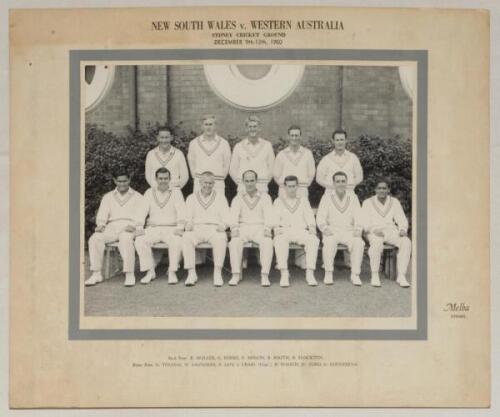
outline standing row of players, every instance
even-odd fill
[[[185,186],[189,179],[188,163],[194,182],[194,191],[199,190],[199,179],[201,174],[208,171],[214,174],[216,190],[225,190],[225,180],[228,174],[238,186],[238,191],[242,191],[242,173],[248,170],[255,170],[259,175],[257,190],[268,193],[268,185],[273,179],[280,187],[280,196],[283,192],[284,178],[289,175],[296,175],[299,181],[298,192],[299,196],[308,197],[308,188],[314,180],[326,189],[333,189],[332,174],[341,170],[348,175],[347,189],[352,191],[363,179],[363,170],[357,156],[346,149],[347,134],[345,130],[337,130],[332,134],[334,149],[320,161],[316,170],[312,151],[302,146],[302,132],[300,126],[292,125],[288,130],[288,146],[275,156],[271,142],[260,137],[261,122],[257,116],[250,116],[244,121],[248,136],[235,145],[232,154],[228,141],[217,134],[215,116],[209,114],[203,118],[202,127],[203,133],[190,142],[187,155],[187,164],[183,153],[172,145],[173,136],[171,130],[167,127],[160,128],[157,136],[158,146],[147,153],[145,165],[145,177],[151,187],[156,186],[155,171],[162,166],[168,168],[172,174],[171,187],[181,189]]]
[[[244,244],[251,241],[259,245],[262,269],[261,284],[268,287],[273,250],[273,235],[278,268],[281,273],[280,286],[289,286],[288,261],[289,244],[296,243],[303,245],[306,253],[306,279],[309,285],[318,285],[314,276],[319,243],[317,228],[322,232],[325,284],[333,284],[333,261],[339,244],[345,244],[352,256],[351,280],[354,285],[361,285],[360,272],[364,248],[363,229],[370,244],[369,253],[373,286],[381,286],[378,273],[384,241],[398,247],[397,267],[398,273],[397,282],[403,287],[409,287],[406,275],[411,252],[411,243],[407,236],[408,222],[398,200],[389,195],[389,184],[385,181],[377,182],[376,195],[364,201],[363,211],[352,188],[362,179],[362,169],[356,156],[345,149],[346,133],[338,130],[333,135],[335,149],[321,161],[318,167],[317,181],[326,188],[315,218],[307,197],[307,188],[314,178],[315,170],[311,152],[300,145],[301,128],[293,126],[289,129],[290,146],[280,152],[275,161],[271,144],[258,136],[260,121],[254,116],[246,120],[248,137],[235,146],[232,160],[227,142],[215,133],[215,117],[208,116],[203,119],[204,133],[189,144],[188,160],[194,179],[194,190],[185,203],[179,190],[187,183],[188,173],[183,154],[171,145],[171,131],[162,128],[158,133],[159,146],[148,153],[146,164],[146,178],[152,187],[142,196],[130,188],[130,176],[125,172],[114,173],[116,188],[103,197],[97,216],[97,227],[89,242],[89,251],[92,275],[85,283],[90,286],[102,281],[101,269],[105,244],[117,241],[124,262],[125,286],[135,285],[134,264],[135,260],[134,241],[139,256],[141,271],[148,271],[140,283],[148,283],[156,277],[152,246],[157,243],[167,243],[169,251],[169,283],[176,283],[179,260],[182,252],[188,275],[185,285],[194,285],[197,280],[195,268],[195,248],[199,243],[210,242],[214,255],[214,286],[223,285],[221,270],[225,258],[227,243],[226,229],[231,229],[230,258],[233,276],[228,284],[236,285],[241,278],[241,261]],[[238,192],[229,209],[224,193],[223,160],[238,186]],[[271,171],[280,186],[279,196],[273,205],[267,191]],[[220,160],[210,158],[220,150]]]

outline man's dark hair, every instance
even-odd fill
[[[389,180],[385,178],[380,178],[376,180],[375,184],[375,188],[376,188],[382,183],[383,183],[387,186],[390,191],[391,187],[391,184]]]
[[[347,140],[347,134],[346,130],[342,129],[336,129],[332,134],[332,139],[334,139],[336,134],[343,134]]]
[[[168,126],[160,126],[158,129],[157,134],[159,135],[160,132],[165,131],[169,132],[172,136],[173,134],[172,129]]]
[[[131,175],[128,170],[124,165],[120,165],[113,168],[111,173],[113,178],[115,179],[121,176],[125,176],[129,178],[130,180],[131,176]]]
[[[299,180],[298,182],[298,177],[294,175],[289,175],[284,178],[284,184],[286,185],[287,182],[291,182],[294,181],[298,184]]]
[[[289,134],[291,130],[299,130],[302,135],[302,131],[300,126],[296,125],[291,125],[288,129],[288,134]]]
[[[155,178],[158,178],[158,175],[164,173],[162,174],[167,173],[169,174],[169,178],[171,178],[171,174],[169,170],[165,167],[161,167],[157,169],[155,173]]]
[[[338,176],[342,176],[346,178],[347,180],[347,174],[345,172],[341,171],[339,171],[335,172],[332,176],[333,183],[334,182],[336,177]]]
[[[249,169],[244,172],[243,171],[242,178],[243,180],[245,176],[248,173],[253,173],[255,176],[256,181],[258,179],[258,175],[257,172],[251,169]]]

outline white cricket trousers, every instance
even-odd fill
[[[241,273],[242,256],[244,248],[244,244],[251,241],[257,243],[259,247],[261,266],[261,274],[269,274],[273,255],[273,242],[271,238],[264,235],[264,225],[244,225],[239,228],[239,236],[232,238],[229,244],[229,250],[232,273]]]
[[[334,260],[337,250],[339,244],[346,245],[351,256],[351,272],[354,274],[359,275],[361,271],[361,264],[362,262],[365,244],[361,237],[354,237],[353,231],[334,231],[334,235],[326,236],[324,234],[322,239],[323,243],[322,253],[324,266],[325,271],[332,272],[334,269]]]
[[[384,237],[375,236],[372,232],[367,235],[370,245],[368,252],[370,260],[371,272],[378,272],[380,268],[380,262],[383,249],[384,243],[388,243],[397,247],[398,248],[397,261],[397,272],[402,275],[406,275],[411,254],[411,242],[409,238],[399,236],[399,231],[395,229],[384,229]]]
[[[306,269],[315,269],[319,244],[319,239],[314,235],[303,229],[297,228],[284,228],[282,234],[275,236],[274,240],[274,244],[277,261],[277,268],[281,270],[284,269],[288,269],[288,263],[289,247],[290,243],[295,243],[303,245],[306,255]]]
[[[204,242],[208,243],[212,246],[214,266],[222,268],[224,262],[227,246],[227,239],[226,232],[218,232],[215,225],[195,225],[193,231],[185,232],[182,239],[182,250],[184,258],[184,265],[185,269],[191,269],[195,267],[195,254],[197,245]]]
[[[176,226],[157,226],[153,227],[149,227],[145,229],[145,234],[137,237],[135,241],[135,247],[139,256],[140,268],[141,271],[148,271],[155,267],[157,263],[154,259],[152,245],[159,243],[165,243],[168,245],[169,263],[169,271],[177,271],[179,263],[182,246],[182,237],[174,234],[174,233],[177,228]]]
[[[126,232],[124,230],[126,226],[131,225],[131,222],[126,220],[118,220],[107,224],[103,232],[95,232],[90,238],[88,244],[89,248],[90,268],[92,272],[97,272],[101,271],[104,252],[106,244],[118,241],[118,246],[119,252],[123,260],[123,272],[127,273],[134,272],[135,264],[134,233]]]

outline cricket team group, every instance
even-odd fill
[[[142,195],[130,187],[130,174],[125,167],[112,172],[116,188],[103,196],[96,217],[96,228],[88,242],[91,276],[84,282],[87,287],[104,281],[101,272],[106,244],[116,241],[123,261],[124,286],[135,286],[135,254],[137,250],[141,271],[146,273],[140,282],[147,285],[156,278],[155,270],[159,261],[154,244],[166,243],[169,259],[167,284],[176,284],[180,259],[188,273],[184,285],[193,286],[197,281],[196,264],[200,262],[195,248],[202,243],[208,243],[213,251],[213,284],[220,287],[224,284],[222,272],[228,246],[232,275],[228,285],[237,285],[242,278],[243,251],[246,244],[251,241],[259,249],[262,287],[270,286],[269,274],[274,253],[280,275],[280,287],[290,286],[288,260],[290,244],[302,245],[305,255],[305,278],[308,285],[317,286],[315,273],[320,240],[317,229],[321,232],[324,284],[331,285],[334,281],[334,260],[339,244],[344,245],[349,253],[352,285],[361,286],[360,274],[366,240],[371,272],[371,286],[381,287],[379,272],[385,242],[397,247],[397,283],[402,287],[409,287],[407,272],[411,254],[411,242],[407,235],[408,221],[399,201],[390,194],[390,183],[384,179],[377,180],[373,196],[360,203],[353,189],[363,180],[363,170],[357,156],[346,149],[347,133],[343,130],[334,130],[332,151],[321,160],[316,169],[312,152],[301,144],[301,127],[293,124],[288,130],[288,146],[275,156],[271,143],[260,137],[261,122],[257,116],[249,116],[245,121],[247,136],[235,145],[232,152],[227,141],[217,134],[216,117],[208,114],[202,118],[203,133],[190,142],[186,161],[183,153],[172,145],[172,131],[167,127],[160,127],[157,134],[158,146],[148,152],[145,163],[145,176],[150,188]],[[312,210],[308,197],[308,188],[315,179],[325,190],[316,213]],[[225,178],[229,174],[239,188],[230,206],[225,196]],[[193,193],[184,200],[181,190],[189,180],[189,170],[193,178]],[[273,179],[280,187],[274,203],[268,193],[268,184]]]

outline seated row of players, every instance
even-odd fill
[[[242,173],[248,170],[253,170],[259,174],[257,189],[262,192],[267,192],[269,182],[273,179],[280,187],[280,196],[283,192],[284,177],[294,175],[298,177],[298,195],[308,197],[308,189],[315,177],[318,184],[327,189],[333,188],[332,174],[341,170],[347,174],[347,189],[351,190],[363,180],[363,171],[357,156],[346,149],[347,134],[345,130],[335,130],[332,136],[334,149],[321,160],[316,169],[312,151],[301,145],[302,133],[300,126],[294,125],[288,129],[288,146],[275,156],[271,142],[260,137],[261,122],[257,116],[249,116],[245,121],[247,137],[235,145],[232,153],[228,142],[216,133],[216,118],[212,115],[203,116],[202,127],[203,133],[190,142],[187,155],[188,165],[183,153],[172,145],[173,136],[169,127],[161,127],[157,134],[158,146],[148,152],[145,164],[145,177],[151,187],[156,186],[155,173],[157,169],[163,167],[168,168],[172,175],[171,184],[173,188],[182,189],[189,180],[189,169],[194,180],[194,191],[198,191],[201,173],[209,171],[214,173],[215,189],[225,191],[225,178],[229,175],[238,186],[239,193],[243,190]]]
[[[214,270],[213,281],[215,286],[223,286],[222,270],[227,250],[227,229],[232,230],[229,248],[232,276],[229,285],[237,285],[242,276],[241,266],[244,244],[254,241],[259,246],[261,265],[261,286],[270,286],[269,275],[274,249],[280,274],[280,286],[289,287],[288,256],[291,242],[303,245],[306,255],[306,280],[309,285],[316,286],[315,272],[319,243],[317,228],[322,232],[323,249],[324,284],[333,284],[334,258],[339,244],[345,245],[351,254],[351,283],[361,285],[360,275],[365,243],[362,238],[363,229],[367,234],[371,272],[371,285],[380,287],[379,270],[384,241],[399,248],[397,258],[398,284],[403,287],[409,287],[406,277],[411,251],[411,243],[407,236],[408,221],[398,200],[390,195],[387,181],[379,181],[376,186],[376,195],[364,201],[362,209],[356,194],[347,192],[347,175],[340,170],[331,177],[336,188],[326,191],[321,200],[316,218],[307,198],[297,196],[299,182],[296,176],[284,177],[284,193],[272,203],[270,196],[257,190],[258,176],[254,170],[246,170],[242,176],[244,190],[235,196],[230,209],[223,193],[214,189],[216,180],[213,173],[207,172],[200,174],[200,190],[193,193],[184,201],[181,193],[170,189],[170,171],[163,167],[156,170],[155,177],[158,185],[151,188],[142,196],[129,187],[130,181],[129,175],[121,171],[115,177],[116,189],[103,197],[97,216],[97,228],[88,243],[92,275],[84,284],[93,285],[103,280],[101,272],[105,243],[117,241],[122,260],[126,286],[135,286],[134,263],[135,259],[134,242],[139,258],[141,271],[147,271],[141,283],[147,284],[156,277],[152,246],[159,242],[168,243],[169,259],[168,284],[178,283],[177,274],[181,253],[184,257],[184,266],[188,273],[185,283],[189,287],[197,282],[195,266],[195,249],[201,243],[209,243],[213,250]]]

